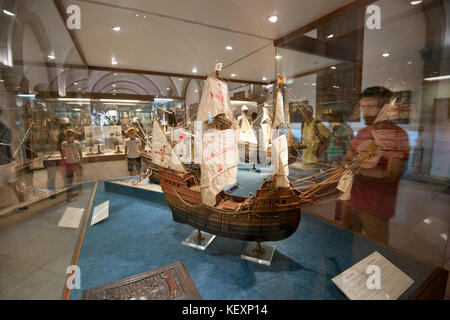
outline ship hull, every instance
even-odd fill
[[[205,219],[194,214],[190,214],[175,207],[169,205],[172,212],[173,221],[179,223],[189,225],[196,229],[207,232],[214,235],[238,240],[262,242],[275,241],[280,241],[289,237],[296,231],[299,224],[301,215],[299,210],[294,214],[298,217],[297,222],[267,226],[254,226],[242,224],[225,224],[213,220]]]

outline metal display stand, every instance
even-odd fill
[[[201,230],[193,230],[193,232],[189,235],[190,236],[183,241],[182,240],[182,245],[191,247],[197,249],[201,250],[205,250],[211,243],[215,238],[216,236],[205,232],[201,232]]]
[[[261,242],[248,242],[241,255],[241,258],[247,260],[261,264],[270,266],[275,250],[275,246],[264,244],[259,243]]]

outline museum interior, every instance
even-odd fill
[[[0,300],[194,299],[217,300],[450,300],[450,247],[450,0],[317,0],[313,1],[269,0],[0,0]]]

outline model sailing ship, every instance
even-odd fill
[[[205,126],[216,130],[204,132],[201,149],[201,178],[193,171],[186,168],[171,147],[158,121],[154,121],[153,142],[153,162],[164,167],[159,169],[160,184],[166,200],[172,212],[173,221],[190,225],[200,231],[204,231],[216,235],[240,240],[260,242],[279,241],[289,237],[296,231],[301,219],[301,207],[314,203],[330,195],[330,185],[337,185],[343,174],[348,172],[350,168],[333,168],[324,172],[328,177],[320,182],[316,182],[317,177],[303,178],[303,182],[312,185],[305,190],[298,189],[288,179],[288,145],[286,135],[282,134],[272,139],[272,163],[277,169],[273,176],[265,179],[255,194],[246,197],[233,195],[224,191],[225,187],[236,184],[238,157],[237,145],[239,141],[236,122],[233,117],[228,89],[226,84],[216,76],[207,77],[196,120],[203,122]],[[278,129],[284,125],[284,111],[279,103],[275,103],[271,129]],[[154,150],[163,150],[163,153],[158,153]],[[276,95],[280,93],[278,85]]]

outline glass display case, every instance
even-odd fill
[[[214,1],[203,4],[200,13],[209,19],[200,19],[199,10],[188,10],[175,1],[138,2],[135,7],[114,1],[0,0],[0,177],[0,272],[0,299],[84,299],[88,291],[182,261],[184,276],[205,300],[343,300],[351,298],[335,280],[366,258],[381,255],[404,274],[408,284],[382,299],[442,299],[448,292],[450,205],[450,124],[449,3],[440,0],[312,1],[257,2],[260,12],[250,4]],[[171,277],[177,272],[156,277],[153,284],[126,298],[181,298],[187,289]],[[222,145],[224,135],[211,144],[203,134],[212,127],[235,134],[233,148]],[[208,172],[204,163],[237,148],[238,161],[224,170],[224,157]],[[199,106],[205,97],[223,112],[200,123]],[[66,6],[80,6],[82,28],[68,29]],[[209,178],[231,182],[212,196],[205,193]],[[207,237],[209,247],[200,245],[208,220],[218,232]],[[272,5],[279,9],[281,26],[267,19],[266,12],[273,12]],[[255,236],[277,227],[275,241]],[[218,87],[207,87],[207,79],[216,79]],[[81,284],[68,281],[81,272]],[[234,226],[240,236],[226,236]],[[101,298],[118,298],[112,290]],[[217,62],[223,62],[220,72],[213,69]],[[192,239],[198,243],[188,248],[184,245]],[[287,219],[276,210],[288,211]],[[229,171],[237,174],[228,180]]]

